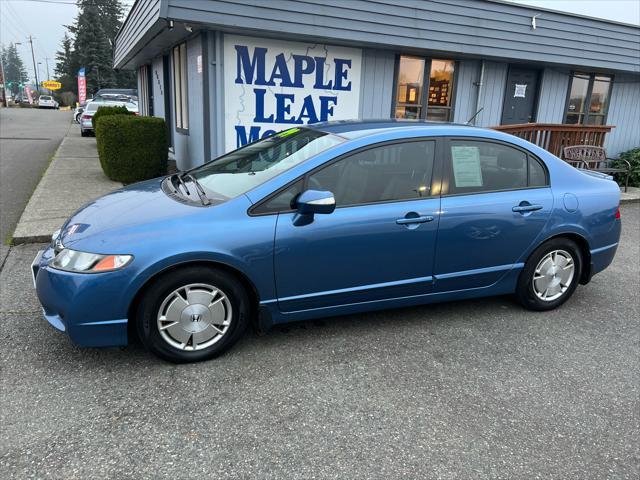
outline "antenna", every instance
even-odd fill
[[[484,107],[482,107],[464,124],[466,125],[470,125],[472,121],[474,121],[477,116],[484,110]],[[475,126],[475,121],[474,124]]]

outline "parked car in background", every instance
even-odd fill
[[[53,237],[50,247],[38,254],[33,264],[33,277],[46,320],[83,346],[124,346],[135,331],[150,351],[173,362],[200,361],[218,355],[237,341],[252,321],[263,328],[287,322],[389,308],[513,293],[525,308],[542,311],[559,307],[582,285],[613,262],[621,232],[619,187],[609,176],[575,169],[552,154],[520,138],[492,130],[422,122],[332,122],[293,128],[250,144],[194,169],[126,187],[96,200],[74,214]]]
[[[57,109],[59,108],[59,104],[52,96],[46,95],[40,95],[38,99],[38,108],[50,108]]]
[[[96,92],[95,97],[98,97],[104,95],[123,95],[138,98],[138,93],[137,89],[125,89],[113,88],[111,89],[100,89]]]
[[[80,118],[80,126],[81,136],[87,136],[94,131],[93,130],[92,118],[96,111],[102,106],[125,106],[127,110],[137,115],[138,113],[138,105],[129,98],[120,96],[115,98],[112,100],[96,99],[96,98],[87,104]]]
[[[76,123],[80,123],[81,116],[87,104],[90,100],[89,100],[82,103],[79,103],[76,107],[74,111],[74,119]]]

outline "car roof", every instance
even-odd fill
[[[338,135],[350,139],[359,138],[379,133],[402,129],[405,130],[418,129],[422,131],[426,130],[447,130],[448,135],[462,134],[465,131],[472,131],[477,132],[480,128],[461,124],[442,122],[434,122],[418,120],[392,119],[374,119],[372,120],[350,120],[323,122],[309,125],[308,127],[317,130]]]

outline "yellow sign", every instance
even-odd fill
[[[62,84],[59,82],[51,80],[47,80],[40,83],[45,88],[49,90],[57,90],[61,88]]]

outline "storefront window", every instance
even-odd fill
[[[566,114],[565,123],[570,124],[590,124],[601,125],[605,123],[609,100],[612,79],[608,76],[582,73],[574,73],[571,80],[570,91]]]
[[[422,108],[423,102],[422,98],[425,64],[425,60],[421,58],[402,56],[399,61],[397,87],[395,118],[416,119],[422,118]]]
[[[427,116],[427,120],[441,121],[445,122],[451,120],[451,109],[454,69],[454,62],[449,60],[432,60],[431,64],[429,84],[429,94]]]
[[[436,121],[450,121],[452,117],[452,96],[455,62],[450,60],[430,60],[420,57],[400,56],[397,71],[395,107],[395,118],[414,119],[424,119]],[[428,71],[430,76],[425,76]]]

